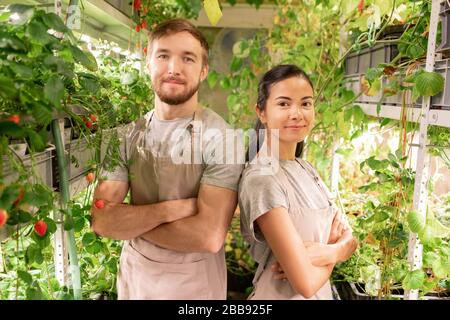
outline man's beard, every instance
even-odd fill
[[[194,94],[198,91],[200,85],[200,81],[199,81],[196,86],[193,87],[186,92],[183,92],[179,94],[173,95],[169,95],[164,93],[162,89],[162,85],[156,86],[155,91],[157,95],[161,101],[170,105],[177,105],[182,104],[191,99]]]

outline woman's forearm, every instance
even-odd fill
[[[358,243],[356,239],[353,235],[351,229],[347,229],[344,233],[334,245],[338,248],[337,249],[336,263],[343,262],[349,259],[354,252],[357,248],[358,247]]]

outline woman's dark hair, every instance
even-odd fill
[[[265,111],[268,99],[270,95],[270,87],[283,80],[294,77],[298,77],[306,80],[313,89],[313,85],[308,75],[301,69],[295,65],[290,64],[288,65],[277,65],[265,73],[259,82],[258,88],[257,107],[260,111]],[[246,155],[248,161],[254,157],[263,143],[264,135],[259,134],[260,130],[265,128],[265,127],[258,118],[255,128],[257,138],[250,142],[250,147]],[[296,157],[300,157],[303,151],[304,141],[302,141],[297,144],[295,155]],[[256,150],[256,153],[250,157],[249,150]]]

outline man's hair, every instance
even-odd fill
[[[208,63],[209,46],[205,38],[201,32],[190,22],[184,19],[173,19],[161,23],[155,27],[155,28],[149,35],[149,43],[148,45],[150,50],[152,46],[152,42],[165,36],[182,32],[187,32],[199,41],[201,45],[204,50],[202,54],[203,65],[207,65]]]

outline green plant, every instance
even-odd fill
[[[74,36],[58,16],[24,5],[12,5],[0,12],[0,34],[2,49],[0,53],[0,131],[0,207],[8,212],[7,225],[2,227],[11,236],[1,243],[3,259],[2,287],[5,299],[72,299],[71,289],[59,285],[54,275],[54,264],[47,263],[53,259],[53,247],[51,240],[58,224],[63,222],[54,220],[54,213],[62,213],[64,220],[64,229],[80,232],[88,213],[87,204],[73,204],[63,210],[56,204],[60,196],[47,185],[53,182],[41,181],[36,171],[36,159],[49,143],[49,125],[51,121],[64,115],[71,119],[72,130],[80,139],[84,139],[92,156],[85,169],[90,168],[96,177],[106,156],[100,157],[103,149],[111,167],[119,163],[118,147],[119,143],[116,126],[136,119],[151,108],[152,92],[147,79],[131,65],[137,61],[123,61],[100,54],[100,70],[93,54],[79,47]],[[109,270],[116,271],[117,262],[114,257],[113,250],[120,252],[120,246],[116,244],[110,246],[103,240],[92,238],[93,234],[85,229],[80,239],[91,253],[107,250],[108,258],[83,257],[82,268],[98,272],[95,279],[99,292],[110,292],[114,297],[115,281],[108,276]],[[27,143],[30,161],[25,163],[22,155],[18,155],[10,145],[12,139],[18,139]],[[125,106],[118,97],[127,96],[133,108]],[[92,274],[82,274],[83,281],[91,281]],[[38,226],[39,236],[32,228],[38,220]],[[78,165],[79,160],[72,156],[71,161]],[[107,271],[95,269],[98,264]],[[13,14],[20,19],[12,19]],[[69,210],[75,215],[68,215]],[[43,224],[47,227],[44,233]],[[103,62],[109,63],[107,68]],[[89,298],[89,292],[84,295]]]

